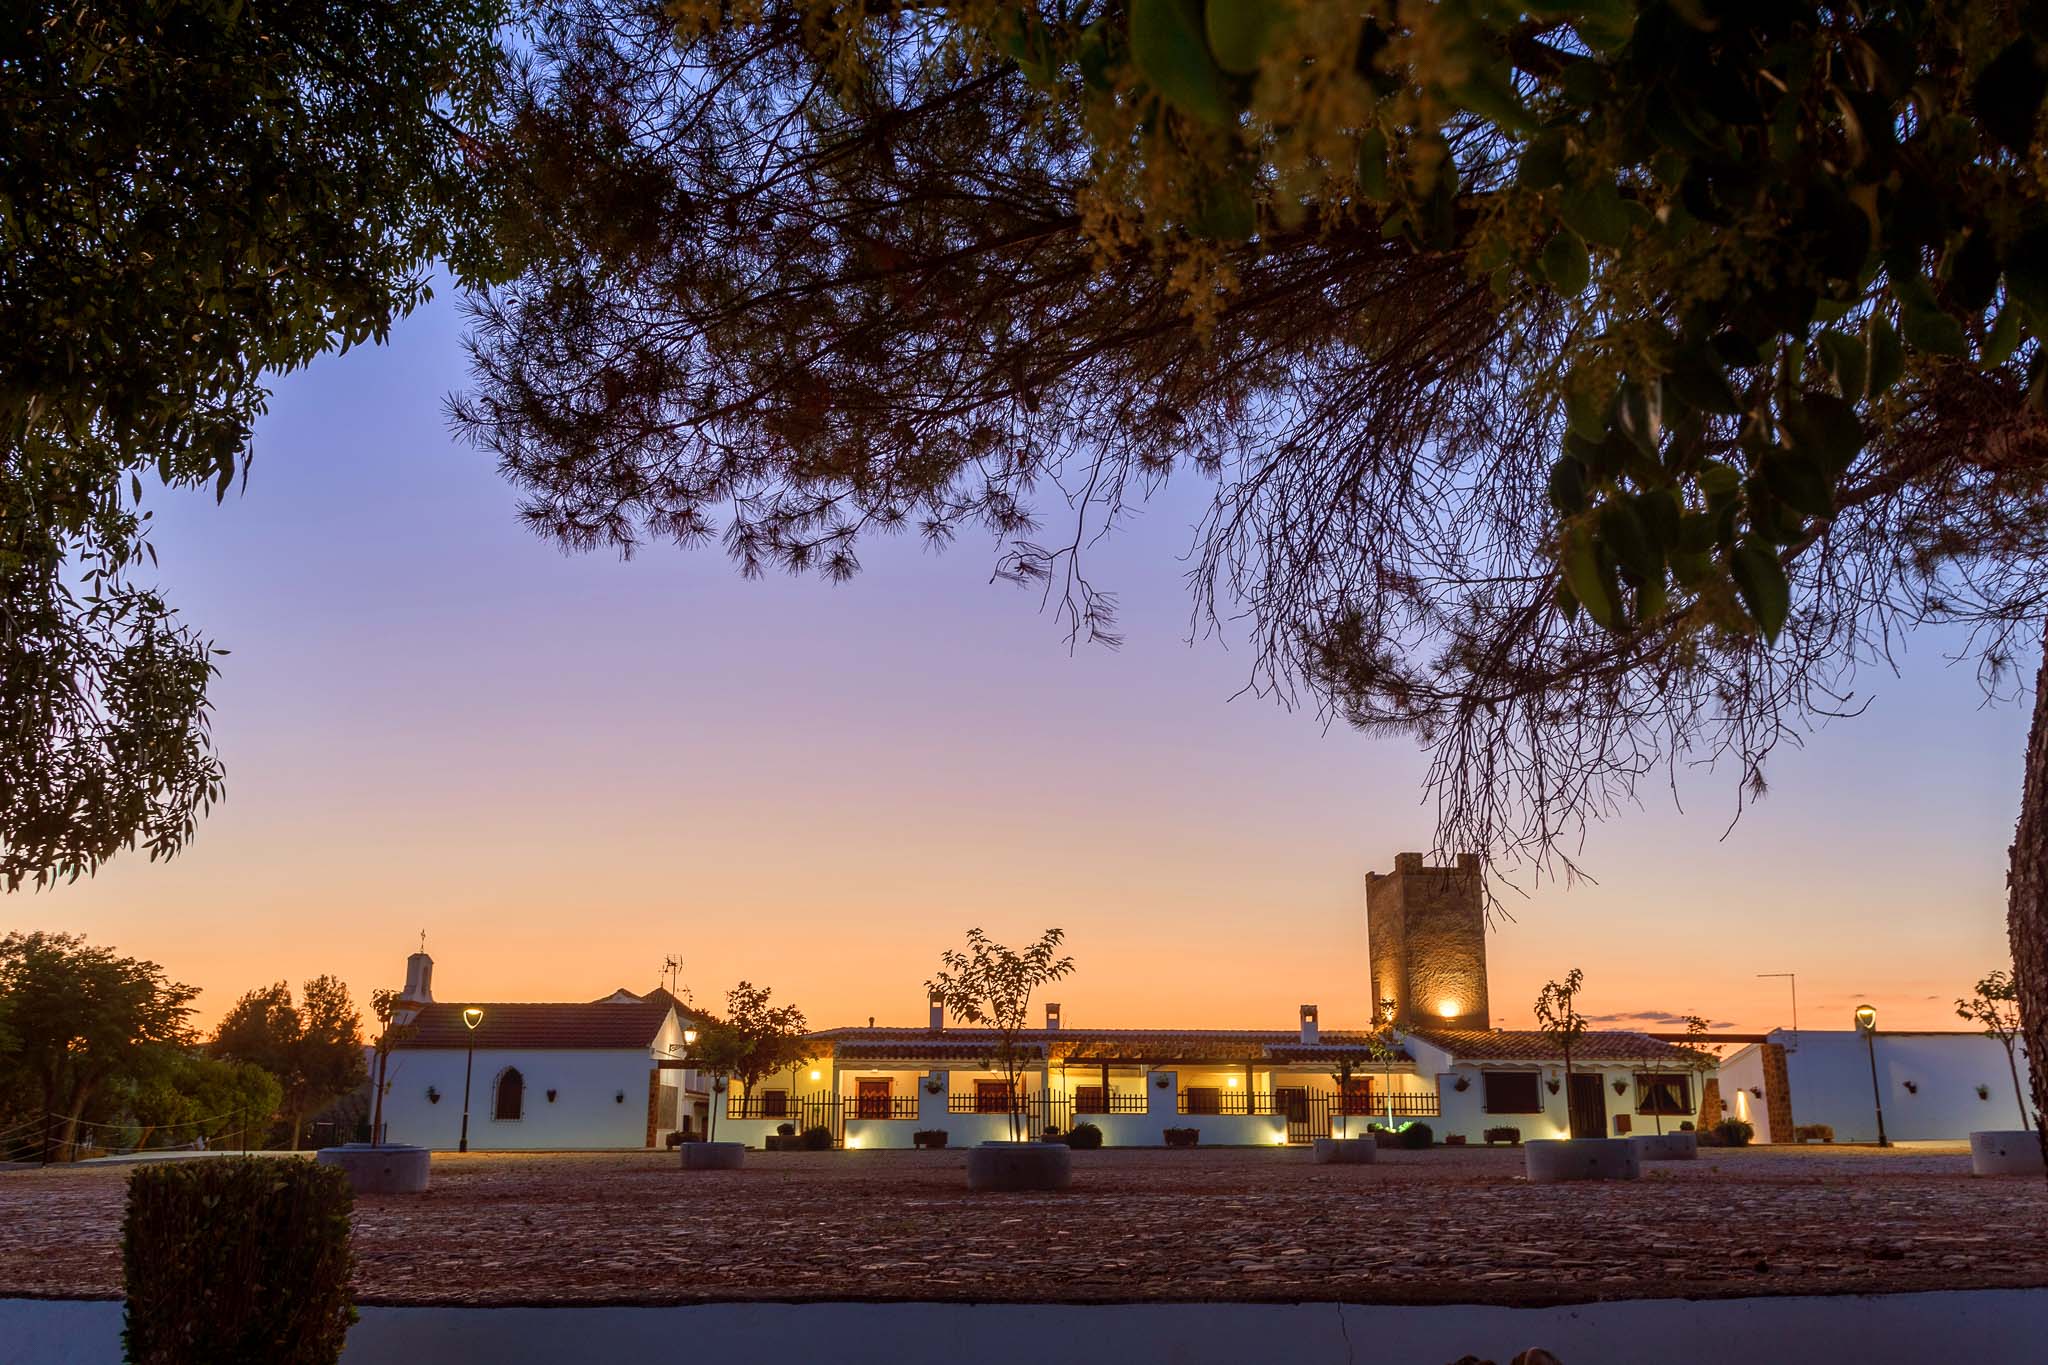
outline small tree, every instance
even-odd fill
[[[1569,1115],[1571,1099],[1571,1081],[1573,1073],[1572,1051],[1575,1041],[1587,1030],[1586,1020],[1576,1009],[1575,998],[1584,984],[1582,970],[1573,968],[1562,983],[1555,980],[1546,983],[1535,1002],[1534,1010],[1539,1029],[1562,1047],[1567,1109]]]
[[[1013,1141],[1018,1140],[1023,1117],[1019,1100],[1023,1059],[1016,1037],[1025,1027],[1033,991],[1072,972],[1072,957],[1055,955],[1065,932],[1054,926],[1020,952],[989,939],[979,927],[968,930],[966,952],[950,949],[942,953],[942,970],[926,983],[932,998],[960,1020],[990,1029],[996,1042],[990,1062],[1003,1076],[1007,1086],[1009,1127]]]
[[[395,1023],[394,1018],[400,998],[400,992],[387,987],[373,991],[372,1010],[380,1025],[380,1031],[373,1044],[376,1066],[375,1090],[371,1122],[371,1142],[383,1143],[381,1110],[384,1097],[389,1088],[388,1059],[392,1048],[412,1035],[415,1026]]]
[[[1383,1079],[1383,1091],[1388,1129],[1395,1127],[1392,1099],[1392,1068],[1401,1051],[1400,1036],[1394,1024],[1398,1005],[1393,998],[1384,998],[1379,1003],[1378,1020],[1366,1044],[1369,1056],[1380,1066]]]
[[[2024,1126],[2028,1126],[2028,1103],[2017,1073],[2015,1050],[2021,1027],[2018,986],[2012,977],[2004,970],[1995,970],[1979,980],[1972,997],[1955,1001],[1958,1016],[1981,1025],[1987,1035],[2000,1041],[2007,1055],[2009,1067]]]
[[[726,1023],[706,1021],[700,1025],[694,1060],[713,1076],[713,1095],[707,1128],[707,1139],[715,1140],[716,1119],[722,1103],[719,1093],[723,1082],[746,1066],[754,1044],[744,1033]]]
[[[810,1045],[806,1037],[808,1025],[804,1011],[792,1004],[770,1006],[771,990],[742,980],[727,994],[727,1016],[721,1028],[735,1036],[731,1074],[742,1083],[743,1094],[751,1095],[752,1086],[768,1076],[809,1059]]]
[[[1375,1034],[1361,1047],[1355,1050],[1350,1049],[1324,1054],[1331,1065],[1330,1075],[1337,1087],[1338,1095],[1337,1118],[1337,1137],[1348,1138],[1351,1083],[1359,1070],[1382,1061],[1381,1051]]]

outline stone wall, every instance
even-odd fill
[[[1795,1141],[1790,1079],[1788,1073],[1785,1046],[1772,1042],[1764,1044],[1762,1052],[1766,1112],[1771,1142],[1786,1143]]]
[[[1456,867],[1427,867],[1420,853],[1400,853],[1392,873],[1367,875],[1366,896],[1373,1002],[1394,1000],[1396,1022],[1404,1026],[1485,1029],[1490,1026],[1486,965],[1486,929],[1481,863],[1476,855],[1460,855]]]

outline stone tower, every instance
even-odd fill
[[[1475,854],[1459,855],[1456,867],[1428,867],[1420,853],[1399,853],[1392,873],[1366,875],[1366,901],[1373,998],[1377,1015],[1380,1002],[1392,1000],[1397,1026],[1478,1029],[1490,1028],[1486,963],[1486,929],[1481,861]]]

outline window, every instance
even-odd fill
[[[1689,1077],[1681,1073],[1637,1073],[1634,1078],[1637,1096],[1637,1113],[1645,1115],[1688,1116],[1691,1112]]]
[[[1100,1085],[1076,1087],[1074,1094],[1074,1110],[1078,1113],[1091,1113],[1098,1114],[1107,1112],[1104,1089]]]
[[[1482,1073],[1486,1112],[1500,1114],[1530,1114],[1544,1112],[1539,1089],[1539,1075],[1532,1071],[1486,1071]]]
[[[857,1081],[856,1116],[863,1118],[890,1118],[892,1103],[892,1081],[886,1078],[876,1079],[861,1079]]]
[[[983,1113],[1009,1113],[1012,1108],[1010,1101],[1011,1091],[1008,1081],[998,1080],[976,1080],[976,1111]]]
[[[1220,1091],[1215,1087],[1192,1087],[1184,1091],[1185,1112],[1191,1114],[1207,1114],[1214,1115],[1220,1113]]]
[[[1353,1078],[1346,1082],[1344,1092],[1341,1098],[1341,1112],[1346,1115],[1367,1115],[1375,1113],[1372,1094],[1371,1081],[1367,1079]]]
[[[769,1118],[782,1118],[788,1116],[788,1093],[786,1089],[768,1089],[762,1093],[762,1116]]]
[[[524,1085],[522,1074],[515,1068],[509,1068],[498,1077],[494,1092],[493,1118],[498,1121],[516,1121],[522,1118]]]

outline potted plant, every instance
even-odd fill
[[[1634,1179],[1641,1173],[1638,1147],[1629,1139],[1601,1137],[1535,1140],[1524,1144],[1527,1178],[1534,1183],[1600,1179]],[[1573,1074],[1572,1048],[1588,1027],[1575,1002],[1583,986],[1583,971],[1574,967],[1562,981],[1548,981],[1538,995],[1534,1010],[1539,1028],[1557,1044],[1562,1054],[1568,1113],[1571,1101],[1570,1084]]]
[[[775,1134],[766,1138],[763,1143],[768,1151],[793,1151],[802,1149],[802,1140],[794,1123],[786,1121],[778,1124]]]
[[[1516,1127],[1504,1125],[1486,1128],[1483,1132],[1483,1140],[1490,1146],[1501,1142],[1511,1146],[1520,1145],[1521,1131]]]
[[[919,1130],[913,1133],[913,1146],[920,1149],[941,1149],[947,1147],[948,1131],[943,1129],[933,1130]]]
[[[1192,1148],[1198,1145],[1201,1131],[1196,1127],[1168,1127],[1163,1130],[1165,1145],[1169,1148]]]
[[[700,1020],[694,1060],[699,1068],[710,1073],[713,1094],[707,1127],[707,1141],[683,1144],[679,1150],[682,1169],[689,1170],[735,1169],[743,1165],[745,1150],[744,1143],[716,1141],[716,1128],[721,1102],[719,1092],[726,1090],[726,1081],[745,1061],[753,1043],[746,1035],[719,1022]]]
[[[1384,1029],[1389,1039],[1383,1042],[1381,1030],[1369,1036],[1365,1047],[1362,1051],[1339,1050],[1329,1057],[1332,1064],[1331,1075],[1337,1086],[1336,1136],[1314,1138],[1314,1161],[1319,1164],[1368,1164],[1376,1159],[1377,1144],[1370,1135],[1351,1136],[1349,1132],[1352,1081],[1357,1068],[1366,1062],[1385,1061],[1390,1054],[1398,1052],[1398,1046],[1390,1042],[1391,1029]]]
[[[992,1046],[989,1066],[1003,1077],[1008,1097],[1008,1143],[983,1143],[968,1153],[967,1182],[971,1190],[1064,1189],[1071,1181],[1071,1152],[1064,1144],[1027,1141],[1022,1085],[1029,1054],[1019,1044],[1034,991],[1073,972],[1072,958],[1057,953],[1065,932],[1054,926],[1020,951],[996,942],[977,927],[968,931],[965,951],[949,949],[942,954],[940,971],[926,983],[931,1001],[964,1022],[986,1028]]]

